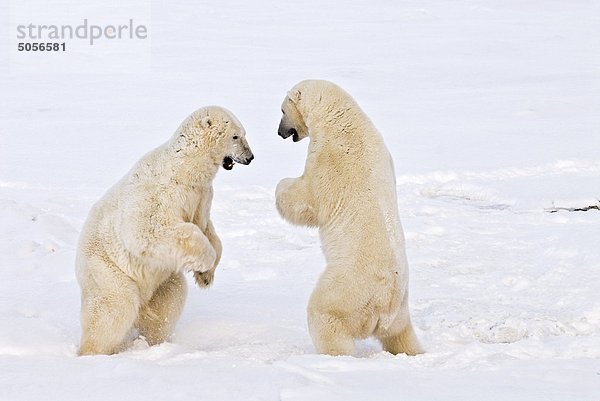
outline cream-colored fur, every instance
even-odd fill
[[[423,352],[412,327],[408,307],[408,270],[403,231],[399,219],[393,162],[380,134],[352,97],[334,84],[326,81],[302,81],[289,92],[282,105],[283,116],[278,133],[283,137],[293,136],[295,142],[308,136],[310,140],[304,173],[301,177],[283,179],[276,188],[276,206],[282,217],[293,224],[318,227],[327,266],[311,296],[308,307],[308,325],[317,352],[334,355],[354,353],[354,340],[374,336],[380,339],[386,352],[414,355]]]
[[[254,158],[246,141],[243,127],[232,113],[220,107],[212,106],[197,110],[186,119],[168,142],[147,154],[115,185],[94,205],[82,230],[76,260],[76,269],[82,297],[81,313],[82,335],[79,354],[112,354],[122,349],[131,330],[135,327],[152,345],[166,340],[172,332],[184,305],[187,287],[183,272],[192,271],[199,286],[206,287],[212,283],[214,271],[221,257],[222,246],[210,219],[210,209],[213,195],[212,182],[218,169],[222,164],[230,168],[232,159],[246,165]]]

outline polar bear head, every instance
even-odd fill
[[[281,109],[283,113],[278,130],[278,135],[285,139],[291,137],[297,142],[316,132],[310,131],[308,127],[314,128],[316,125],[330,122],[338,117],[342,112],[354,108],[355,104],[351,96],[334,83],[323,80],[305,80],[294,86],[287,94],[282,104]]]
[[[294,89],[288,93],[281,106],[282,116],[278,130],[278,135],[285,139],[291,136],[294,142],[298,142],[308,136],[308,130],[303,116],[299,110],[299,102],[301,98],[301,92]]]
[[[227,170],[232,170],[234,163],[248,164],[253,160],[254,156],[245,138],[245,130],[233,113],[224,108],[216,106],[209,106],[200,109],[191,114],[181,125],[173,137],[171,145],[177,153],[183,156],[200,157],[208,157],[212,160],[213,164],[220,165]]]

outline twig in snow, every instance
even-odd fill
[[[555,207],[546,209],[547,212],[551,213],[555,213],[561,210],[572,212],[584,212],[592,210],[599,210],[600,212],[600,200],[598,205],[591,205],[583,207],[577,207],[573,208],[565,207]]]

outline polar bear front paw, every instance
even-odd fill
[[[215,250],[206,237],[197,227],[189,223],[186,223],[179,226],[179,243],[183,253],[182,266],[185,271],[204,272],[213,269],[216,261],[217,255]]]
[[[288,195],[287,193],[292,184],[294,183],[295,179],[291,178],[286,178],[281,180],[278,184],[276,188],[276,207],[279,212],[281,216],[285,216],[290,207],[288,203]]]
[[[202,272],[206,272],[213,269],[216,259],[216,254],[215,250],[211,247],[207,247],[202,254],[198,255],[193,255],[185,256],[183,262],[183,268],[185,271]]]
[[[285,178],[281,180],[280,180],[277,186],[276,187],[276,198],[278,198],[282,196],[290,187],[296,180],[295,178]]]
[[[309,200],[303,180],[296,178],[285,178],[280,181],[276,188],[276,208],[281,217],[293,224],[313,227],[317,226],[317,220],[316,213]]]
[[[194,272],[194,277],[196,282],[199,287],[206,288],[212,285],[212,284],[214,280],[214,269],[204,272],[197,272],[199,271]]]

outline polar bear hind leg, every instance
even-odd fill
[[[423,353],[424,351],[419,342],[413,328],[410,318],[402,327],[400,330],[388,336],[380,336],[379,339],[383,346],[384,350],[392,354],[398,354],[403,353],[411,356]]]
[[[316,312],[309,312],[308,317],[308,321],[309,331],[315,348],[318,353],[332,355],[352,355],[355,351],[355,346],[354,339],[348,332],[340,318],[328,313]]]
[[[81,317],[82,327],[82,336],[80,344],[79,355],[111,354],[121,351],[137,317],[140,304],[140,297],[138,289],[135,283],[114,266],[106,266],[106,262],[99,260],[90,260],[90,271],[95,272],[88,279],[82,299]],[[92,264],[96,264],[98,268],[94,269]]]
[[[166,341],[172,333],[182,311],[185,301],[187,293],[187,284],[183,273],[175,273],[168,278],[154,293],[150,301],[141,308],[138,319],[135,325],[140,335],[145,337],[146,341],[151,345],[157,344]]]

